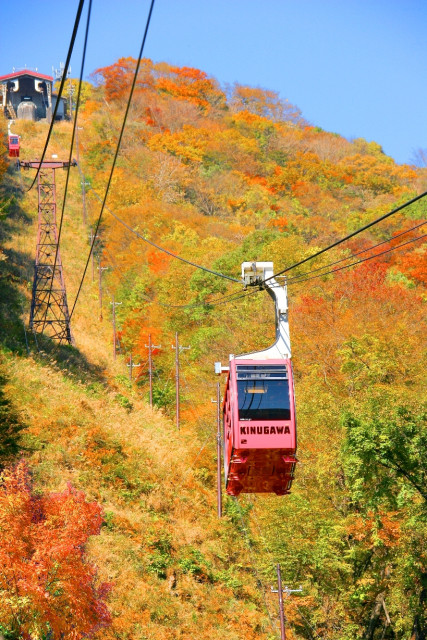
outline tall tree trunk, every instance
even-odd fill
[[[411,640],[427,640],[427,620],[426,616],[427,602],[427,572],[424,572],[421,577],[422,586],[419,599],[419,604],[414,619]]]
[[[380,620],[383,605],[383,601],[385,593],[382,592],[376,597],[375,602],[370,618],[368,626],[363,637],[363,640],[373,640],[376,629]]]

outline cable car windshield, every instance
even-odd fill
[[[262,420],[291,420],[290,407],[289,383],[286,365],[237,365],[237,376],[239,419]]]
[[[18,144],[18,140],[19,140],[18,136],[11,136],[10,139],[10,143],[15,145]]]

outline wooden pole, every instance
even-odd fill
[[[175,365],[176,375],[175,373],[176,389],[176,424],[178,431],[180,428],[180,375],[179,377],[180,369],[180,365],[179,356],[180,350],[190,349],[190,346],[184,347],[179,345],[178,334],[176,331],[175,341],[175,345],[171,346],[176,350]]]
[[[176,331],[176,339],[175,344],[176,356],[175,360],[176,376],[175,375],[176,383],[176,424],[178,431],[180,428],[180,391],[179,368],[179,347],[178,334]]]
[[[86,226],[87,222],[87,218],[86,201],[86,191],[85,186],[86,188],[86,182],[85,177],[83,174],[83,179],[81,184],[82,186],[82,193],[83,213],[83,222]]]
[[[75,127],[75,140],[77,163],[80,168],[79,148],[78,128],[78,124],[76,120]]]
[[[278,586],[279,608],[280,620],[281,640],[286,640],[285,621],[284,613],[283,596],[282,586],[281,573],[280,564],[277,564],[277,572]]]
[[[93,247],[91,253],[92,271],[92,282],[94,282],[94,272],[95,274],[94,267],[94,249]],[[90,245],[92,248],[93,238],[93,232],[91,228],[90,233]]]
[[[101,259],[100,257],[98,262],[99,278],[99,298],[100,314],[99,318],[101,322],[103,319],[103,314],[102,305],[103,301],[102,294],[102,272],[108,269],[108,267],[101,267]]]
[[[99,318],[101,322],[103,318],[102,309],[102,270],[100,258],[98,263],[99,277],[99,301],[100,313]]]
[[[154,348],[161,349],[161,345],[153,345],[152,342],[151,334],[149,334],[149,344],[144,346],[149,350],[149,399],[150,407],[154,406],[153,405],[153,369],[152,352]]]
[[[87,222],[86,201],[86,189],[85,191],[86,182],[85,177],[81,171],[80,165],[79,148],[79,130],[78,123],[76,119],[75,130],[76,153],[77,159],[77,163],[79,167],[80,171],[82,192],[82,198],[83,212],[82,210],[83,218],[83,222],[86,227]]]
[[[218,518],[222,518],[222,495],[221,472],[221,420],[220,391],[220,383],[217,383],[217,397],[216,401],[217,405],[217,508]]]
[[[298,589],[291,589],[286,586],[283,590],[282,585],[281,572],[280,564],[277,564],[277,570],[278,590],[271,589],[272,593],[278,593],[279,601],[280,628],[281,630],[281,640],[286,640],[285,622],[285,618],[283,596],[283,591],[289,596],[290,594],[295,593],[301,593],[303,590],[301,585]]]
[[[115,303],[114,294],[112,299],[113,315],[113,347],[114,351],[113,352],[113,357],[115,361],[116,359],[116,318],[115,307]]]
[[[72,96],[74,92],[74,88],[72,84],[71,78],[69,78],[69,100],[70,116],[70,120],[72,120]]]
[[[149,343],[148,347],[149,351],[149,402],[151,408],[153,405],[153,398],[152,377],[152,345],[151,332],[149,335]]]
[[[117,341],[116,320],[116,306],[117,306],[123,303],[115,302],[115,298],[113,294],[112,298],[112,302],[111,303],[113,308],[112,312],[113,330],[113,343],[114,347],[113,356],[114,360],[116,360],[117,350]]]

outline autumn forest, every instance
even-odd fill
[[[239,281],[243,261],[272,261],[276,271],[282,271],[427,191],[427,168],[398,164],[375,142],[345,138],[307,122],[299,108],[275,92],[238,84],[224,87],[201,70],[142,59],[114,174],[90,260],[89,253],[137,63],[130,57],[97,70],[82,85],[77,131],[61,230],[61,254],[75,345],[61,344],[28,328],[37,232],[37,188],[28,191],[36,171],[19,170],[7,155],[7,120],[1,117],[3,140],[0,164],[0,638],[7,640],[99,639],[138,640],[276,640],[280,638],[276,569],[280,562],[284,586],[303,590],[285,595],[286,640],[422,640],[427,638],[427,440],[425,396],[426,198],[420,199],[336,247],[286,273],[298,427],[298,461],[291,495],[243,494],[236,498],[224,495],[222,519],[216,516],[216,382],[214,362],[270,346],[275,334],[273,302],[262,288],[245,291]],[[21,138],[21,161],[40,158],[49,124],[17,119],[13,129]],[[73,128],[71,120],[56,121],[47,154],[67,160]],[[181,351],[180,428],[176,426],[175,335],[186,349]],[[58,217],[63,203],[67,171],[56,170]],[[152,408],[149,403],[149,339],[153,345]],[[78,80],[71,80],[64,89],[76,96]],[[228,276],[230,280],[193,266],[189,262]]]

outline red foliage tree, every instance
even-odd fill
[[[96,568],[87,562],[84,549],[90,535],[99,534],[102,521],[101,508],[98,504],[87,502],[83,493],[75,490],[69,485],[63,493],[39,495],[33,491],[31,475],[25,462],[20,462],[15,467],[5,470],[0,477],[0,625],[12,638],[39,638],[50,633],[53,637],[74,640],[91,637],[100,629],[107,627],[111,621],[105,601],[110,586],[103,584],[96,587]]]
[[[407,275],[413,280],[427,287],[427,253],[425,241],[424,243],[418,242],[414,244],[414,250],[406,252],[402,251],[401,253],[397,252],[394,258],[396,266],[406,275]],[[395,241],[397,245],[405,240],[400,238]],[[413,233],[411,237],[416,237]]]
[[[149,267],[152,272],[156,274],[165,272],[172,258],[168,255],[159,251],[159,250],[152,248],[147,253],[147,260]]]
[[[135,72],[137,61],[131,57],[121,58],[115,63],[109,66],[97,69],[92,75],[97,80],[99,84],[103,84],[105,88],[105,95],[108,100],[115,100],[128,96]],[[150,59],[142,59],[138,75],[136,89],[145,89],[153,86],[153,79],[151,75],[152,63]]]

